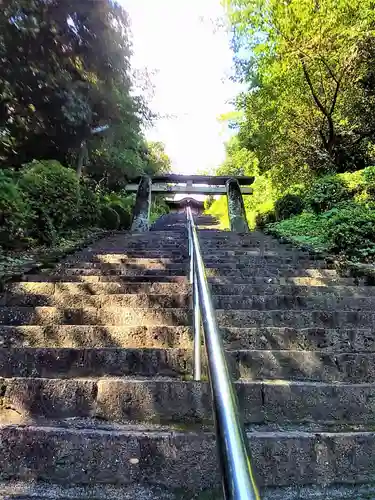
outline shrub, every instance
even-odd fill
[[[101,215],[100,226],[104,229],[113,230],[117,230],[119,227],[120,223],[120,219],[118,214],[114,209],[109,206],[103,205],[101,211]]]
[[[48,242],[52,242],[58,233],[62,232],[76,223],[79,204],[79,185],[75,172],[68,168],[62,166],[59,162],[52,160],[46,161],[35,161],[25,166],[21,173],[19,183],[31,208],[34,227],[32,229],[34,234],[43,241]]]
[[[375,166],[371,166],[366,168],[363,170],[363,178],[366,191],[367,192],[369,196],[373,198],[375,195]]]
[[[276,220],[275,212],[273,210],[269,210],[261,213],[259,213],[255,216],[255,220],[256,228],[261,229],[262,229],[267,225],[271,223],[274,223]]]
[[[23,198],[21,191],[8,174],[0,170],[0,245],[6,248],[16,247],[26,235],[27,229],[30,219],[30,208],[27,202]]]
[[[327,233],[332,243],[332,250],[336,252],[341,252],[351,257],[367,260],[375,255],[375,209],[360,205],[351,204],[353,205],[333,211],[328,221],[327,228]]]
[[[80,205],[78,217],[79,224],[85,227],[96,226],[100,223],[101,215],[101,204],[99,195],[95,192],[94,187],[89,184],[86,180],[81,180],[80,187]]]
[[[303,212],[304,207],[304,203],[301,197],[295,194],[286,194],[280,198],[276,201],[274,206],[276,219],[279,220],[284,220],[289,218],[294,215],[298,215]]]
[[[110,207],[111,208],[116,211],[119,217],[119,228],[122,229],[127,229],[130,227],[131,221],[131,216],[128,210],[125,209],[122,205],[118,204],[111,204]]]
[[[342,180],[336,175],[331,176],[325,176],[316,180],[307,191],[307,203],[315,213],[320,213],[331,209],[338,203],[350,198],[350,193]]]

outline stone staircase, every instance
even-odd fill
[[[205,365],[203,382],[192,381],[192,336],[185,215],[177,214],[160,219],[151,232],[139,234],[118,233],[68,258],[53,270],[25,276],[22,282],[8,284],[0,300],[0,499],[122,499],[205,500],[221,498],[210,393]],[[375,287],[356,286],[350,278],[340,278],[325,263],[258,233],[240,234],[215,230],[212,219],[201,216],[196,219],[207,271],[250,445],[262,498],[298,500],[338,498],[375,499],[375,463],[375,334]]]

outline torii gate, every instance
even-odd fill
[[[179,194],[184,193],[188,195],[195,194],[211,195],[216,194],[226,194],[228,201],[228,210],[231,230],[239,232],[248,232],[249,230],[246,218],[242,194],[252,194],[252,188],[239,186],[250,186],[254,181],[254,177],[240,176],[242,177],[193,175],[189,176],[174,174],[155,176],[154,177],[144,176],[134,179],[124,188],[128,192],[137,192],[136,201],[134,209],[131,230],[135,232],[149,231],[149,219],[151,207],[151,198],[152,192],[156,193]]]

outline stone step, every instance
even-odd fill
[[[143,272],[144,270],[151,271],[157,271],[163,270],[167,271],[172,270],[177,270],[185,272],[189,264],[188,260],[177,262],[168,263],[155,260],[145,259],[143,263],[141,259],[137,259],[139,263],[117,262],[110,263],[108,262],[96,262],[78,261],[80,262],[73,261],[66,262],[56,267],[56,270],[61,268],[62,270],[69,269],[97,269],[101,271],[109,271],[113,270],[117,271],[128,270]]]
[[[141,308],[191,308],[191,296],[187,294],[90,294],[70,294],[66,292],[58,292],[51,295],[45,294],[5,294],[0,301],[1,306],[29,306],[36,307],[51,306],[69,308],[83,308],[87,307],[104,308],[110,307]],[[254,295],[250,296],[236,295],[213,295],[213,304],[217,309],[234,310],[254,310],[265,311],[286,309],[291,310],[309,309],[318,310],[329,310],[338,309],[342,311],[370,311],[375,308],[375,297],[342,297],[333,295],[323,296],[316,295],[311,297],[307,296],[283,295],[276,296],[268,295]]]
[[[0,481],[0,500],[49,500],[53,499],[60,500],[135,500],[223,500],[221,488],[194,492],[181,488],[177,490],[156,486],[133,484],[125,486],[95,485],[73,486],[30,481],[10,481],[5,483]],[[375,489],[373,485],[359,484],[361,485],[316,486],[289,487],[277,488],[263,488],[261,492],[261,500],[371,500],[375,498]]]
[[[294,310],[307,309],[328,311],[336,309],[343,311],[372,311],[375,307],[375,297],[343,297],[332,295],[301,296],[297,295],[255,295],[251,296],[233,295],[214,295],[213,300],[214,304],[217,309],[233,310],[257,310],[261,311],[278,310]],[[127,303],[124,299],[124,305]],[[102,304],[106,304],[103,300]]]
[[[149,266],[151,269],[154,265],[158,268],[162,269],[166,266],[172,266],[176,267],[181,264],[185,265],[189,263],[189,258],[179,255],[175,257],[161,258],[142,258],[144,257],[131,258],[124,254],[116,254],[112,253],[106,254],[89,254],[81,253],[83,254],[71,257],[62,262],[63,265],[71,265],[75,262],[80,262],[80,267],[99,267],[100,264],[111,265],[113,264],[127,266]]]
[[[288,262],[263,260],[265,259],[250,260],[247,258],[240,261],[239,260],[225,261],[205,260],[205,267],[209,270],[224,270],[246,272],[253,274],[259,274],[262,269],[268,269],[275,273],[303,272],[324,273],[324,275],[336,275],[336,271],[329,268],[325,262],[321,261],[307,261],[296,264]],[[142,272],[145,270],[151,272],[180,270],[182,275],[189,268],[189,261],[185,259],[179,262],[163,262],[160,260],[152,259],[137,259],[138,263],[134,264],[126,262],[104,262],[78,261],[73,259],[55,267],[55,271],[68,269],[97,270],[101,272],[114,272],[121,271]]]
[[[0,348],[0,377],[17,377],[60,378],[121,376],[135,376],[148,377],[152,376],[167,377],[191,377],[192,371],[191,352],[184,349],[177,349],[140,348],[132,349],[112,348],[100,349],[90,348],[84,349],[62,348]]]
[[[0,305],[11,306],[31,306],[36,307],[45,306],[68,307],[76,308],[93,307],[97,308],[118,306],[122,307],[145,308],[186,308],[190,307],[191,297],[187,294],[101,294],[97,295],[85,293],[81,294],[70,294],[66,292],[58,292],[51,295],[35,294],[6,294],[0,302]]]
[[[36,482],[32,480],[28,481],[12,481],[0,482],[0,500],[109,500],[192,500],[195,492],[184,491],[174,492],[176,491],[162,487],[143,484],[133,484],[122,486],[97,484],[95,485],[84,485],[72,486],[59,483],[53,484],[49,482]],[[215,498],[221,498],[220,490]],[[185,498],[180,496],[186,494]]]
[[[312,351],[320,351],[333,353],[348,352],[356,352],[360,353],[375,352],[375,332],[373,328],[356,328],[348,329],[339,327],[335,329],[315,328],[313,326],[301,329],[286,327],[273,327],[241,328],[229,327],[221,329],[226,348],[229,350],[239,350],[243,349],[258,350],[289,350]]]
[[[10,307],[4,306],[0,308],[0,325],[11,325],[15,326],[26,325],[50,325],[57,324],[110,325],[115,326],[119,325],[130,326],[182,326],[191,324],[191,314],[186,308],[139,308],[115,306],[98,308],[94,307],[70,308],[62,308],[49,306],[43,307],[26,307],[20,306]]]
[[[193,335],[192,328],[188,326],[145,326],[139,327],[90,325],[6,326],[2,325],[0,329],[0,347],[25,347],[108,348],[120,347],[125,348],[191,348]],[[289,350],[324,351],[333,353],[346,352],[375,352],[375,333],[373,329],[357,328],[350,329],[340,328],[335,329],[313,328],[298,329],[281,327],[261,327],[259,328],[222,328],[223,339],[228,350],[239,350],[243,349],[258,350]]]
[[[60,348],[22,348],[0,348],[0,377],[15,377],[68,378],[118,376],[163,376],[191,378],[192,370],[192,351],[187,349],[143,348],[127,349],[115,348],[86,349]],[[331,352],[291,350],[243,350],[226,351],[232,377],[237,380],[241,379],[248,380],[276,379],[301,381],[305,380],[321,382],[373,383],[375,373],[375,353]],[[205,361],[202,372],[206,373]]]
[[[53,275],[51,274],[26,274],[22,277],[24,281],[50,283],[64,282],[68,281],[74,283],[96,283],[100,282],[121,283],[158,283],[177,283],[185,285],[188,283],[188,279],[187,275],[175,276],[163,276],[145,275],[129,276],[109,275],[105,276],[93,275],[86,276],[82,275],[71,275],[68,279],[66,275],[58,274]]]
[[[331,269],[309,268],[296,268],[292,266],[288,267],[275,266],[259,267],[251,267],[233,268],[230,266],[226,267],[225,265],[222,266],[215,266],[211,268],[206,265],[206,275],[209,277],[222,276],[220,275],[243,279],[258,277],[269,278],[274,278],[303,277],[316,278],[332,280],[340,278],[336,271]]]
[[[127,348],[158,347],[169,348],[191,348],[193,335],[191,327],[187,326],[143,326],[139,327],[84,325],[63,325],[27,326],[0,326],[0,347],[46,347],[87,348],[114,348],[118,347]]]
[[[220,479],[214,434],[210,432],[154,430],[139,429],[129,426],[113,426],[99,427],[93,424],[91,428],[65,427],[46,424],[42,425],[20,426],[4,425],[0,427],[0,451],[2,458],[0,465],[0,477],[24,480],[32,477],[37,480],[81,485],[97,483],[118,485],[133,483],[160,484],[167,487],[194,490],[219,487]],[[372,482],[375,463],[375,434],[371,432],[330,432],[312,433],[300,431],[249,431],[248,435],[256,476],[260,485],[277,486],[347,484]]]
[[[375,313],[367,311],[327,310],[285,310],[285,309],[266,311],[248,310],[229,310],[217,309],[216,312],[218,323],[220,327],[276,327],[305,328],[311,327],[320,328],[349,328],[353,327],[358,328],[373,328],[375,323]]]
[[[75,296],[79,299],[85,297],[89,297],[97,295],[116,294],[176,295],[187,295],[191,293],[191,285],[186,282],[131,282],[127,283],[123,281],[91,282],[74,282],[68,281],[62,282],[50,281],[46,282],[36,281],[13,282],[6,285],[4,291],[0,296],[0,305],[18,303],[17,300],[22,301],[26,304],[32,304],[39,300],[45,300],[45,297],[62,296],[70,297]],[[250,285],[244,284],[211,284],[211,291],[213,295],[228,296],[240,296],[247,298],[254,296],[261,296],[270,301],[277,296],[299,297],[311,299],[312,297],[345,299],[350,298],[363,298],[372,299],[375,294],[375,286],[317,286],[280,285],[268,284],[263,282]]]
[[[1,395],[0,421],[11,417],[19,419],[19,423],[42,418],[58,419],[83,417],[96,418],[108,422],[123,422],[180,423],[213,424],[211,393],[209,383],[168,379],[157,379],[143,380],[109,377],[100,379],[5,378],[1,380]],[[347,384],[312,382],[294,382],[283,380],[257,382],[236,382],[235,386],[242,418],[245,424],[258,424],[275,423],[279,425],[309,423],[349,425],[375,425],[375,384]]]
[[[206,268],[206,273],[207,277],[230,277],[235,282],[239,282],[257,277],[266,278],[284,278],[297,277],[318,278],[326,280],[334,280],[341,279],[335,270],[314,268],[281,268],[280,266],[270,267],[245,267],[240,269],[222,266],[216,266],[212,268]],[[134,277],[141,276],[149,276],[157,282],[159,277],[178,276],[188,275],[188,266],[177,268],[154,269],[121,267],[112,266],[108,267],[103,267],[95,268],[73,267],[57,268],[48,275],[71,276],[130,276]]]
[[[154,269],[138,268],[132,268],[124,266],[118,267],[111,265],[107,266],[103,265],[98,268],[72,267],[67,267],[57,268],[51,273],[61,276],[74,276],[76,275],[89,276],[150,276],[153,280],[157,281],[159,276],[161,277],[168,276],[180,276],[187,275],[188,270],[187,266],[181,266],[169,268]]]
[[[233,295],[239,295],[248,297],[253,295],[274,296],[286,295],[290,296],[313,297],[333,297],[344,298],[348,297],[357,298],[369,298],[375,296],[375,286],[364,286],[336,285],[326,286],[320,282],[320,285],[310,286],[301,285],[288,282],[285,284],[277,284],[257,281],[251,284],[223,284],[211,283],[211,294],[228,296]]]
[[[185,308],[137,308],[116,306],[110,307],[102,307],[62,308],[50,306],[43,307],[3,306],[0,310],[0,325],[10,325],[14,326],[29,325],[42,325],[65,324],[75,325],[148,326],[186,326],[191,324],[191,312]],[[284,309],[274,310],[230,310],[216,309],[218,323],[220,328],[229,327],[278,327],[305,328],[313,326],[317,328],[336,328],[340,327],[371,328],[375,325],[375,313],[367,311],[345,310],[288,310]]]
[[[287,285],[300,286],[329,287],[336,286],[357,286],[357,284],[362,286],[365,284],[365,280],[358,280],[354,278],[345,278],[339,277],[329,278],[300,276],[264,276],[243,276],[233,275],[230,273],[226,273],[226,275],[210,276],[208,280],[211,284],[220,285],[246,285],[251,289],[252,285],[274,285],[283,286]]]
[[[64,282],[34,282],[28,281],[26,282],[17,282],[6,284],[3,296],[0,295],[0,300],[6,301],[8,296],[15,295],[22,296],[28,294],[36,296],[41,296],[59,294],[86,296],[106,294],[160,294],[164,295],[171,294],[171,295],[180,294],[184,295],[190,293],[191,287],[188,283],[162,282],[132,282],[128,283],[124,282],[100,282],[94,283]]]

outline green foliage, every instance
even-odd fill
[[[323,0],[316,2],[309,0],[291,0],[283,3],[278,0],[227,0],[229,17],[234,35],[235,60],[238,80],[245,83],[247,90],[237,97],[237,115],[229,120],[239,128],[239,149],[244,148],[257,157],[261,173],[271,170],[284,178],[285,182],[299,182],[306,175],[306,169],[315,175],[356,170],[365,167],[372,155],[375,138],[375,75],[374,66],[375,56],[373,27],[375,14],[372,0]]]
[[[158,218],[168,213],[169,213],[169,208],[167,204],[165,203],[164,198],[159,196],[155,196],[152,200],[150,218],[150,223],[151,223],[155,222]]]
[[[307,203],[315,213],[320,213],[331,209],[338,203],[348,199],[350,195],[347,188],[342,180],[337,176],[330,175],[332,176],[325,176],[316,180],[309,189],[307,193],[307,197],[306,201]]]
[[[100,198],[93,185],[92,185],[84,179],[81,179],[79,190],[79,208],[77,216],[78,220],[78,224],[87,227],[94,227],[98,225],[100,221],[101,215],[101,202]]]
[[[363,175],[364,185],[367,193],[371,198],[375,198],[375,166],[369,166],[363,170]]]
[[[301,214],[277,223],[269,225],[266,231],[276,236],[277,236],[286,238],[308,247],[321,251],[327,250],[331,247],[327,235],[327,230],[328,220],[321,215],[317,215],[313,213],[305,212]]]
[[[72,226],[73,221],[77,220],[79,204],[79,183],[74,171],[64,167],[59,162],[53,161],[36,161],[25,166],[19,179],[19,186],[31,208],[32,220],[32,235],[46,242],[50,242],[54,241],[56,234]]]
[[[130,228],[131,220],[131,213],[122,206],[123,205],[117,204],[111,204],[110,207],[111,208],[116,211],[119,217],[119,229],[128,229]]]
[[[287,193],[276,201],[274,206],[275,212],[276,220],[282,220],[290,218],[291,216],[301,214],[304,208],[304,203],[301,197],[295,194]]]
[[[0,245],[6,248],[17,246],[25,236],[30,219],[30,208],[27,202],[23,198],[22,192],[18,188],[9,175],[5,172],[0,170]]]
[[[118,214],[114,209],[109,206],[104,205],[102,208],[101,215],[100,227],[104,229],[112,230],[116,230],[119,229],[120,223],[120,218]]]
[[[375,256],[375,207],[368,207],[364,205],[357,204],[353,204],[342,209],[335,209],[330,215],[327,226],[327,235],[331,242],[331,249],[338,253],[342,252],[351,257],[357,258],[361,260],[369,260]]]
[[[260,229],[264,229],[268,224],[273,223],[276,221],[276,216],[274,210],[268,210],[266,211],[257,213],[255,217],[255,224],[256,228]]]

